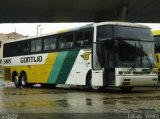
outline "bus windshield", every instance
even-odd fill
[[[97,31],[97,41],[102,42],[100,41],[116,40],[118,41],[118,51],[117,66],[122,67],[155,67],[155,65],[154,60],[155,62],[154,55],[154,43],[153,36],[152,36],[150,28],[136,27],[130,26],[112,25],[101,25],[103,26],[98,26]]]
[[[116,64],[120,67],[144,67],[148,68],[155,67],[154,56],[154,42],[142,41],[125,40],[119,40],[118,47],[118,64]]]

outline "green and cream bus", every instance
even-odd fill
[[[101,23],[97,23],[91,24],[81,27],[50,34],[36,36],[34,37],[30,37],[14,41],[8,41],[3,44],[3,80],[8,81],[13,81],[16,87],[29,87],[35,84],[39,84],[47,86],[54,86],[58,84],[78,85],[82,85],[94,90],[99,90],[109,86],[114,86],[119,87],[122,89],[129,90],[133,87],[138,86],[153,86],[157,84],[158,77],[155,63],[154,54],[154,42],[153,37],[151,31],[149,27],[138,24],[121,22],[103,22]]]

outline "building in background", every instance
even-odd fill
[[[4,34],[0,33],[0,65],[2,61],[1,58],[2,60],[2,54],[3,50],[1,46],[2,42],[6,40],[14,40],[12,39],[16,40],[21,38],[28,37],[15,32],[10,32],[12,33]]]
[[[21,38],[28,37],[15,32],[12,32],[7,34],[0,33],[0,78],[2,73],[1,67],[2,59],[2,53],[3,51],[2,46],[2,42],[8,40],[14,40],[12,39],[16,40]]]

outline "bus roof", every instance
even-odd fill
[[[102,22],[97,24],[99,25],[97,26],[104,25],[116,25],[123,26],[136,27],[145,28],[149,28],[150,30],[150,27],[148,26],[137,23],[125,22]]]
[[[46,37],[44,36],[49,36],[62,33],[73,31],[79,30],[83,29],[90,28],[94,27],[94,24],[98,26],[105,25],[115,25],[124,26],[135,27],[146,28],[150,28],[150,27],[143,25],[135,23],[125,22],[102,22],[98,23],[93,23],[83,26],[74,28],[61,30],[56,32],[47,33],[45,34],[27,37],[15,40],[16,39],[6,40],[8,41],[3,41],[3,43],[6,43],[19,41],[32,39],[37,38]]]

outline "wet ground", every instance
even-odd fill
[[[80,118],[86,119],[113,118],[111,119],[118,118],[122,118],[122,119],[126,118],[137,119],[146,118],[150,116],[154,119],[160,119],[160,87],[146,87],[134,88],[132,92],[128,93],[123,93],[118,89],[114,88],[110,88],[102,92],[91,92],[78,88],[64,88],[48,89],[44,89],[39,87],[31,88],[15,88],[13,84],[11,83],[2,82],[0,78],[0,118],[7,119],[15,119],[20,118],[29,119],[31,118],[36,119],[57,118],[62,119],[60,118],[67,119],[77,119],[75,118],[82,119]],[[4,118],[8,116],[10,118]]]

